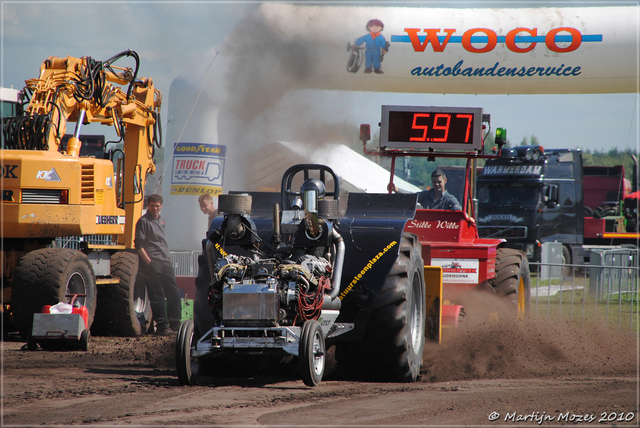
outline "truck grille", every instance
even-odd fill
[[[27,204],[62,204],[62,190],[50,189],[22,189],[22,195],[21,202]]]
[[[527,238],[527,226],[478,226],[478,233],[481,238]]]
[[[95,183],[94,164],[83,164],[81,168],[81,201],[86,202],[94,202],[95,194],[94,190],[95,188]]]

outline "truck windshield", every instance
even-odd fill
[[[533,207],[537,205],[541,188],[538,186],[528,186],[511,183],[478,183],[477,194],[479,205],[504,206]]]

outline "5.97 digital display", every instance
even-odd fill
[[[474,150],[481,148],[481,131],[482,109],[477,108],[424,107],[402,106],[383,106],[383,113],[381,125],[381,146],[418,149],[439,148]]]

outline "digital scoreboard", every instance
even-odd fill
[[[482,149],[482,108],[431,107],[412,106],[382,106],[382,113],[380,147],[410,149],[423,149],[479,151]]]

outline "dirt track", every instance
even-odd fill
[[[3,425],[76,424],[116,425],[121,424],[152,425],[488,425],[554,425],[578,422],[583,425],[606,424],[638,425],[638,344],[636,335],[555,325],[540,320],[525,323],[504,323],[480,322],[457,330],[444,344],[427,346],[420,382],[409,384],[355,382],[340,376],[331,361],[324,381],[317,388],[307,388],[298,377],[294,365],[273,367],[258,373],[238,377],[235,371],[224,376],[206,377],[195,387],[179,387],[175,372],[173,339],[149,336],[137,339],[93,338],[90,351],[21,351],[22,342],[3,342]]]

